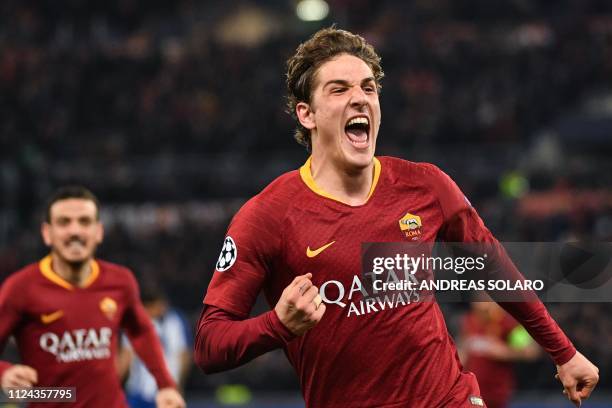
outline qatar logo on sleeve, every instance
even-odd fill
[[[237,258],[237,248],[235,243],[233,239],[229,236],[227,236],[224,241],[218,260],[216,264],[216,271],[223,272],[229,269],[235,262]]]

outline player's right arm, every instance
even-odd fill
[[[316,287],[312,283],[310,274],[295,277],[292,281],[288,281],[274,309],[253,318],[248,318],[252,307],[266,279],[282,279],[273,273],[275,261],[282,258],[282,211],[270,204],[264,204],[254,199],[246,204],[234,218],[230,225],[216,269],[204,300],[204,308],[198,326],[194,347],[194,357],[197,364],[207,373],[222,371],[241,365],[268,351],[285,346],[288,342],[301,335],[318,323],[325,311]]]
[[[21,319],[21,307],[20,302],[23,298],[19,286],[20,282],[15,275],[5,281],[0,288],[0,354],[4,349],[6,342]],[[0,384],[3,390],[10,387],[29,387],[37,383],[38,379],[36,370],[29,366],[17,364],[14,365],[7,361],[0,360]]]
[[[304,334],[318,323],[325,312],[325,304],[321,303],[317,287],[311,283],[311,273],[297,277],[285,289],[274,309],[256,317],[248,319],[242,319],[238,316],[214,306],[206,306],[200,319],[195,347],[195,361],[208,374],[233,368],[243,364],[269,351],[282,347],[296,337]]]

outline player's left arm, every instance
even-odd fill
[[[467,336],[462,339],[464,353],[472,354],[493,360],[503,362],[525,362],[532,361],[538,358],[540,354],[540,348],[524,328],[520,325],[516,325],[508,334],[505,340],[493,335]]]
[[[597,367],[577,351],[569,339],[550,315],[545,306],[534,293],[525,294],[526,301],[520,302],[498,302],[500,306],[517,320],[552,358],[556,365],[559,373],[558,378],[564,386],[564,392],[572,402],[579,406],[582,400],[589,396],[597,383],[599,378]],[[495,270],[502,271],[500,276],[508,277],[513,280],[524,279],[501,245],[484,225],[473,208],[471,208],[455,215],[455,232],[461,230],[465,234],[463,241],[468,242],[490,242],[494,250],[490,252],[489,261]],[[455,236],[451,239],[456,242],[462,241]]]
[[[572,402],[579,406],[582,400],[590,395],[599,379],[598,368],[576,350],[572,343],[550,315],[535,293],[525,295],[528,301],[520,302],[497,302],[518,321],[552,358],[557,367],[559,379],[565,388],[564,392]],[[486,243],[493,249],[488,261],[495,270],[502,271],[503,275],[515,279],[524,279],[501,245],[488,229],[464,195],[450,177],[432,165],[431,181],[444,216],[444,224],[440,232],[442,239],[449,242]]]
[[[170,374],[165,361],[160,341],[155,329],[140,300],[138,286],[131,272],[128,282],[128,303],[121,324],[129,339],[133,349],[155,379],[159,390],[156,398],[157,408],[181,408],[185,407],[185,403],[182,397],[178,391],[175,383]]]
[[[583,399],[587,399],[594,389],[599,379],[599,369],[579,352],[578,352],[566,363],[561,365],[557,365],[557,373],[555,377],[560,380],[564,387],[564,394],[579,407]]]

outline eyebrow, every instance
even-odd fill
[[[347,81],[342,79],[333,79],[328,81],[324,84],[323,89],[324,89],[330,85],[334,84],[349,87],[350,85],[351,84]],[[360,84],[363,85],[369,82],[375,82],[375,78],[372,76],[363,79]]]
[[[63,220],[61,221],[70,220],[78,220],[91,219],[95,219],[95,217],[93,217],[90,215],[81,215],[77,216],[67,215],[59,215],[57,216],[56,216],[55,220]]]

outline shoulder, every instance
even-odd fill
[[[296,196],[300,194],[301,182],[298,171],[292,171],[282,175],[268,185],[265,189],[245,203],[232,219],[228,228],[222,251],[225,257],[241,260],[249,259],[253,263],[268,263],[282,248],[281,236],[284,228],[284,221],[289,210],[296,201]],[[233,261],[226,261],[220,256],[217,267],[221,267],[225,270],[230,268],[222,266],[227,262],[233,265]],[[237,252],[241,254],[240,258],[237,257]]]
[[[133,272],[128,268],[124,266],[104,260],[96,258],[95,260],[98,264],[100,268],[100,273],[109,273],[115,275],[119,277],[133,277]]]
[[[391,177],[402,178],[408,177],[413,182],[419,182],[430,181],[443,178],[448,177],[440,168],[433,164],[425,162],[415,162],[394,157],[386,156],[378,157],[384,172],[389,173]]]
[[[429,191],[435,195],[443,194],[447,191],[456,189],[456,185],[450,177],[436,165],[425,162],[415,162],[393,157],[384,156],[378,158],[381,163],[382,170],[382,174],[386,182],[394,185],[412,188],[422,188]]]
[[[291,205],[296,194],[298,194],[304,190],[298,170],[293,170],[278,177],[267,186],[257,195],[250,200],[251,204],[259,208],[270,209],[285,209]]]
[[[15,272],[11,274],[1,283],[2,287],[19,290],[23,288],[27,285],[31,284],[34,279],[38,279],[41,275],[38,262],[32,263]]]
[[[38,286],[32,283],[42,281],[42,275],[39,268],[38,263],[32,263],[17,271],[8,276],[3,282],[0,282],[0,303],[9,303],[22,306],[27,303],[28,298],[33,288]]]
[[[471,206],[469,202],[457,185],[447,174],[434,164],[422,162],[413,162],[391,157],[383,157],[379,159],[383,168],[382,172],[386,172],[386,180],[392,184],[407,189],[421,189],[434,198],[439,204],[444,217],[447,218],[459,211]]]
[[[132,270],[124,266],[100,259],[95,259],[99,266],[101,275],[104,280],[108,282],[113,282],[127,287],[130,289],[137,289],[138,285],[136,279]]]
[[[248,218],[253,222],[264,222],[269,225],[282,221],[283,216],[295,201],[295,197],[303,189],[298,171],[294,170],[286,173],[280,176],[272,182],[258,194],[246,202],[236,215],[233,221]]]

